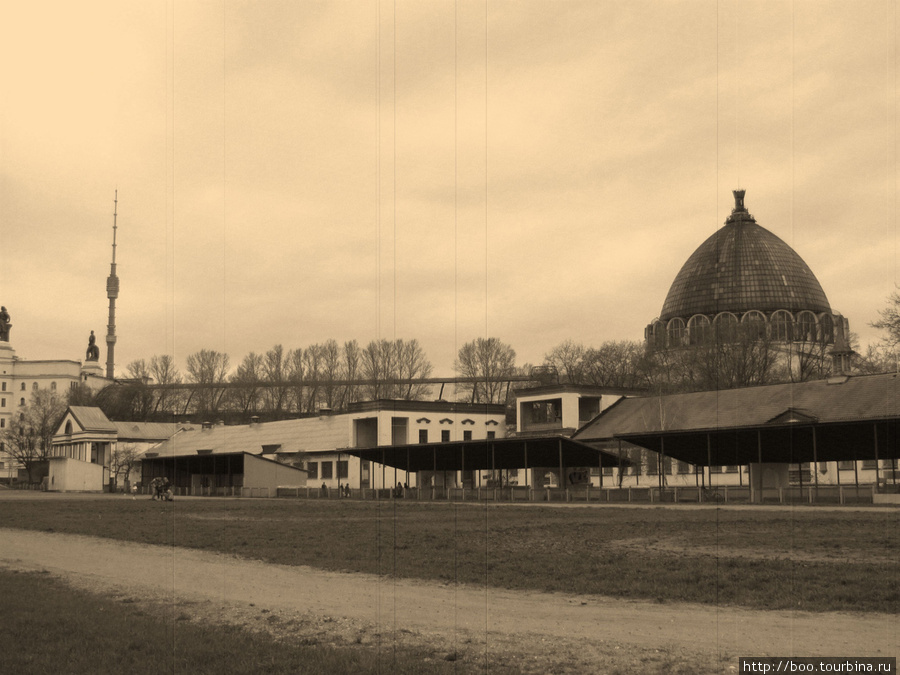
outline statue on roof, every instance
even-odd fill
[[[10,332],[11,327],[10,316],[7,310],[4,306],[0,306],[0,341],[9,342]]]
[[[89,342],[88,347],[86,353],[86,360],[89,361],[95,361],[95,362],[99,360],[99,349],[96,344],[96,339],[93,331],[91,331],[89,338]]]

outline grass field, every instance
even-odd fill
[[[848,511],[799,508],[773,511],[760,509],[581,508],[344,501],[201,499],[163,503],[112,496],[108,499],[84,500],[51,499],[0,501],[0,523],[7,527],[80,534],[222,552],[280,564],[501,587],[677,602],[729,604],[762,609],[798,608],[811,611],[871,611],[897,613],[900,607],[899,512],[885,509]]]
[[[419,673],[450,674],[458,671],[454,663],[433,658],[434,654],[413,650],[337,647],[279,642],[276,646],[270,638],[231,626],[194,624],[164,607],[150,607],[129,597],[119,602],[72,589],[45,574],[0,572],[0,602],[5,610],[0,621],[0,651],[3,655],[2,671],[8,673],[64,673],[68,675],[95,675],[99,673],[120,673],[156,675],[160,673],[182,673],[196,675],[231,673],[290,675],[333,673],[397,673],[413,675]]]

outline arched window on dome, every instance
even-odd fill
[[[709,342],[711,327],[708,317],[704,315],[695,315],[688,321],[688,337],[690,345],[699,345]]]
[[[807,342],[812,343],[817,341],[817,319],[814,313],[808,310],[804,310],[797,314],[795,339],[800,342]]]
[[[716,341],[719,343],[728,343],[735,342],[737,338],[738,328],[739,323],[736,315],[730,312],[724,312],[717,315],[714,320]]]
[[[770,321],[771,335],[772,339],[779,342],[790,342],[793,338],[793,317],[790,312],[783,310],[778,310],[773,313]]]
[[[820,338],[824,344],[834,344],[834,318],[829,314],[822,313],[819,318],[820,332]]]
[[[664,348],[666,344],[667,336],[665,324],[658,320],[652,323],[651,327],[650,344],[655,348]]]
[[[670,346],[677,347],[684,345],[685,329],[685,323],[683,319],[677,317],[670,320],[667,325],[668,341]]]
[[[745,313],[740,320],[745,333],[750,340],[758,340],[766,338],[767,334],[767,324],[765,315],[756,310],[752,310]]]

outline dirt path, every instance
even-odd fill
[[[286,617],[302,617],[320,633],[339,632],[344,642],[364,644],[386,634],[418,635],[425,641],[442,642],[447,650],[463,645],[545,652],[546,644],[580,648],[588,659],[591,649],[672,650],[677,653],[731,660],[736,667],[738,656],[777,655],[820,656],[894,656],[900,653],[900,623],[896,616],[751,610],[682,604],[622,601],[598,597],[511,591],[413,581],[395,581],[368,575],[324,572],[306,567],[280,566],[187,549],[150,546],[80,536],[0,529],[0,567],[45,570],[87,590],[154,598],[177,604],[190,615],[223,620],[263,613]]]

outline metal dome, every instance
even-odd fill
[[[831,313],[830,305],[820,284],[803,259],[788,245],[778,237],[759,225],[743,205],[744,190],[735,191],[735,208],[722,227],[699,246],[682,267],[669,290],[659,318],[664,322],[675,317],[688,318],[696,314],[713,315],[723,312],[741,313],[754,310],[766,313],[781,309],[792,311],[810,310],[816,313]]]

